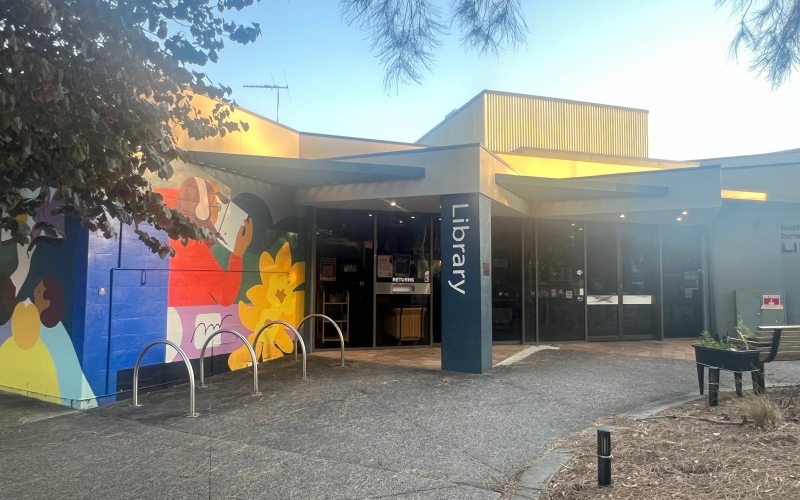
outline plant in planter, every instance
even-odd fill
[[[749,344],[749,339],[752,335],[752,331],[739,318],[736,328],[737,337],[733,340],[726,338],[717,341],[708,331],[702,332],[699,341],[694,345],[697,363],[706,366],[737,372],[753,371],[758,369],[759,357],[760,350],[751,348]]]

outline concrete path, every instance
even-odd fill
[[[299,381],[300,365],[287,358],[264,364],[260,374],[262,397],[249,396],[252,376],[242,371],[212,378],[209,389],[198,389],[198,418],[184,418],[188,408],[187,385],[142,395],[140,408],[132,408],[126,402],[41,420],[34,418],[40,407],[0,413],[0,498],[26,499],[91,498],[117,499],[168,498],[360,499],[364,498],[498,500],[510,478],[544,453],[555,440],[587,427],[601,416],[629,411],[652,401],[697,391],[694,363],[677,360],[544,350],[510,366],[498,367],[482,376],[353,362],[341,369],[329,358],[309,356],[309,381]],[[800,381],[800,368],[774,365],[783,377]],[[30,403],[17,397],[0,396],[0,407]]]

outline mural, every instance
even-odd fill
[[[221,327],[238,331],[253,340],[256,332],[269,320],[283,320],[295,325],[303,318],[305,267],[297,223],[289,197],[279,188],[267,184],[230,187],[212,178],[198,166],[184,165],[171,181],[157,186],[167,205],[221,236],[218,240],[172,244],[175,256],[162,261],[139,242],[130,228],[120,224],[118,237],[109,240],[81,229],[78,221],[51,216],[55,200],[26,222],[32,229],[39,219],[58,224],[68,236],[56,240],[34,231],[31,245],[19,246],[6,234],[0,235],[0,389],[77,407],[87,407],[111,400],[131,387],[133,365],[142,347],[155,339],[171,339],[196,360],[207,337]],[[141,372],[142,388],[186,377],[174,348],[153,348],[146,357]],[[214,358],[209,374],[220,369],[243,369],[252,363],[247,350],[235,336],[226,334],[213,338],[207,355]],[[283,327],[272,327],[261,336],[257,350],[260,360],[273,360],[293,351],[293,336]],[[278,225],[264,200],[270,198],[281,219]]]
[[[67,401],[74,406],[86,407],[96,405],[94,393],[84,375],[78,353],[82,348],[82,336],[72,335],[73,295],[64,291],[72,288],[74,269],[74,241],[49,238],[33,229],[36,221],[45,220],[55,224],[68,234],[75,232],[73,228],[66,227],[63,217],[52,216],[52,210],[58,205],[51,199],[35,217],[24,217],[19,220],[32,228],[32,242],[25,246],[12,242],[8,234],[0,234],[0,386],[5,390],[59,403]],[[27,194],[32,197],[40,195],[38,190]]]
[[[208,335],[221,328],[233,329],[249,336],[251,343],[257,331],[268,321],[279,319],[295,324],[303,318],[305,265],[293,258],[291,240],[296,242],[296,236],[274,229],[271,211],[260,197],[246,191],[233,197],[230,188],[205,177],[193,176],[184,179],[179,188],[158,188],[168,206],[181,212],[196,224],[221,234],[218,241],[190,242],[185,246],[178,242],[171,242],[175,253],[169,264],[168,306],[166,331],[168,339],[180,345],[190,357],[197,358]],[[293,350],[293,335],[282,327],[272,327],[260,337],[257,353],[262,360],[272,360]],[[233,370],[249,366],[251,362],[247,349],[232,335],[222,334],[211,341],[211,355],[229,354],[228,367]],[[181,360],[176,351],[167,347],[165,361],[173,362]]]

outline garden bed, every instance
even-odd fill
[[[574,452],[576,456],[561,469],[542,496],[542,500],[569,499],[629,499],[633,500],[688,499],[760,499],[765,498],[788,499],[800,498],[800,387],[773,389],[762,400],[750,394],[741,399],[732,394],[722,394],[718,407],[709,407],[701,400],[669,409],[648,419],[636,420],[621,416],[602,420],[599,424],[612,426],[613,484],[609,487],[597,487],[596,431],[592,430],[577,434],[559,443],[558,448]],[[754,422],[754,418],[777,416],[778,422]]]

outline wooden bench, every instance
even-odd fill
[[[758,370],[751,372],[755,394],[763,393],[765,389],[765,375],[764,364],[774,361],[800,361],[800,325],[792,325],[790,326],[773,326],[767,327],[761,326],[757,328],[757,332],[747,342],[751,348],[761,349],[759,360]],[[742,394],[742,373],[734,373],[737,396]],[[730,342],[741,346],[743,342],[739,339],[729,338]]]

